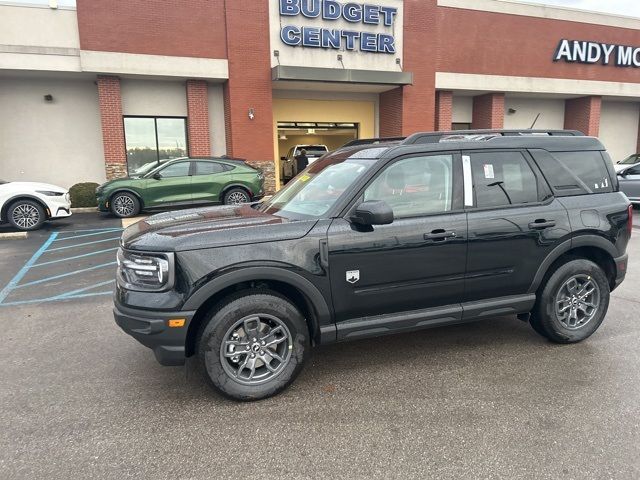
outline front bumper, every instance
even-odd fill
[[[71,216],[71,203],[70,198],[68,192],[65,195],[53,197],[46,197],[46,204],[48,211],[48,218],[52,219],[68,217]]]
[[[117,324],[125,332],[147,347],[152,349],[158,362],[162,365],[169,366],[183,365],[185,361],[185,346],[188,328],[195,311],[161,312],[146,311],[128,308],[116,303],[114,310],[114,317]],[[169,320],[184,320],[184,325],[180,327],[169,327]]]

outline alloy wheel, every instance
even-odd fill
[[[273,316],[264,314],[258,314],[245,317],[236,322],[227,332],[224,336],[220,351],[220,358],[224,371],[234,380],[245,385],[258,385],[269,381],[281,373],[289,362],[291,356],[292,338],[288,328],[281,320]]]
[[[14,224],[20,228],[27,229],[33,228],[38,225],[40,218],[40,212],[36,206],[29,204],[19,204],[13,209],[12,218]]]
[[[231,204],[240,204],[249,202],[249,198],[247,194],[243,192],[237,191],[235,191],[230,194],[227,198],[228,203]]]
[[[556,296],[556,314],[558,319],[564,327],[570,330],[576,330],[581,328],[588,324],[596,315],[600,302],[600,289],[591,276],[584,274],[571,276],[561,287]]]
[[[116,197],[113,201],[113,207],[115,212],[120,216],[126,217],[133,214],[135,209],[135,205],[133,200],[130,196],[126,195],[121,195]]]

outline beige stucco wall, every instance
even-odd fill
[[[0,45],[31,46],[80,49],[76,10],[72,9],[52,9],[45,6],[0,5]]]
[[[183,117],[187,117],[186,87],[184,81],[137,80],[128,79],[121,79],[121,88],[123,115],[173,116]]]
[[[539,113],[540,115],[534,126],[535,129],[564,129],[564,119],[565,103],[564,99],[535,98],[507,97],[505,99],[505,106],[504,129],[519,129],[530,128]],[[517,111],[511,114],[507,112],[511,108]]]
[[[602,103],[601,114],[600,133],[599,137],[607,149],[614,162],[621,160],[631,154],[636,153],[638,137],[638,131],[640,112],[640,104],[631,102],[605,102]]]
[[[1,77],[0,82],[0,167],[0,178],[7,180],[40,181],[67,187],[82,181],[94,181],[100,183],[105,180],[104,161],[97,91],[93,81],[87,80],[15,78]],[[54,101],[48,104],[42,97],[47,94],[53,95]]]
[[[224,113],[224,107],[223,86],[220,84],[209,84],[208,89],[208,97],[209,101],[208,105],[209,113],[210,140],[211,144],[211,155],[218,156],[226,154],[225,118]]]
[[[473,96],[462,96],[454,95],[452,103],[452,123],[472,123],[473,101]]]

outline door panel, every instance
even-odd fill
[[[405,311],[459,303],[463,293],[466,253],[466,217],[464,213],[419,218],[399,219],[389,225],[377,226],[370,232],[358,231],[345,219],[335,219],[329,230],[329,268],[337,323],[352,318]],[[455,239],[430,239],[431,232],[440,230],[456,233]],[[354,283],[347,281],[355,275],[360,279]]]
[[[222,164],[215,162],[194,161],[195,169],[191,184],[192,200],[195,202],[219,202],[222,188],[228,176],[225,169]]]
[[[618,176],[620,188],[627,196],[630,200],[636,201],[640,200],[640,167],[633,167],[626,171],[626,176]]]
[[[462,210],[461,168],[459,154],[443,152],[439,154],[425,154],[399,158],[392,161],[366,187],[362,196],[363,201],[385,201],[394,211],[394,223],[364,228],[355,226],[346,219],[335,219],[329,230],[329,268],[337,322],[353,318],[422,309],[460,303],[463,292],[466,257],[466,214],[458,210]]]
[[[190,203],[192,198],[191,188],[190,162],[178,162],[169,165],[158,172],[162,178],[157,179],[153,178],[149,178],[144,198],[146,206],[150,207],[159,206],[172,203]]]

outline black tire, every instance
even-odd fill
[[[224,396],[241,401],[254,401],[270,397],[279,393],[292,383],[304,366],[310,354],[311,345],[308,327],[303,316],[293,304],[277,293],[267,290],[249,290],[233,294],[211,310],[208,320],[201,329],[197,342],[197,355],[213,387]],[[251,366],[247,366],[240,374],[241,381],[232,372],[248,359],[250,354],[238,349],[240,361],[224,358],[223,340],[231,338],[229,334],[236,325],[243,320],[255,316],[278,319],[285,326],[291,337],[282,346],[282,352],[287,351],[286,363],[280,363],[279,372],[274,374],[266,371],[266,365],[253,369],[257,372],[260,368],[268,378],[249,385],[247,378],[251,372]],[[247,338],[248,343],[254,339]]]
[[[141,209],[140,201],[138,199],[134,194],[127,192],[117,192],[110,198],[110,208],[112,213],[119,218],[128,218],[133,217],[139,214]]]
[[[47,219],[45,211],[40,203],[29,199],[20,199],[11,204],[7,211],[7,219],[12,226],[21,231],[31,231],[39,229]]]
[[[239,188],[233,188],[226,192],[223,199],[223,203],[226,205],[236,205],[251,202],[251,196],[245,189],[237,187]]]
[[[539,294],[531,317],[530,322],[535,331],[554,342],[565,344],[579,342],[591,336],[599,327],[603,321],[607,312],[610,298],[610,288],[608,280],[604,272],[597,264],[585,259],[575,259],[561,265],[548,277]],[[572,320],[562,321],[556,307],[559,296],[564,294],[565,283],[573,278],[577,278],[581,281],[591,281],[598,287],[594,289],[594,296],[597,294],[598,301],[597,308],[593,308],[590,315],[583,314],[590,319],[582,325],[574,325],[572,329],[566,324]],[[560,303],[560,308],[566,308],[569,302]],[[574,301],[579,302],[579,294]],[[578,315],[584,312],[578,311]]]

